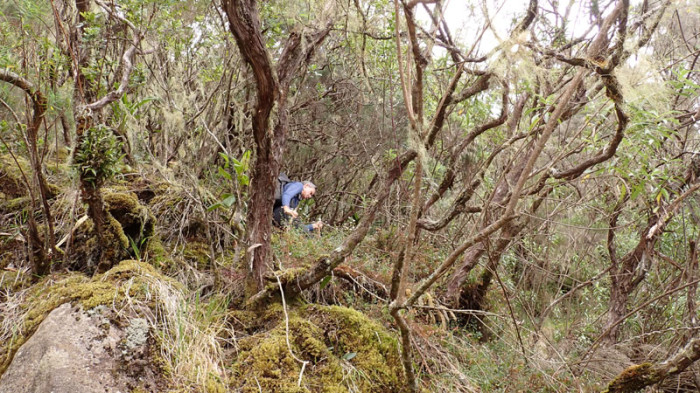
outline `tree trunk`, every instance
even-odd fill
[[[263,276],[267,268],[265,263],[269,260],[270,252],[271,215],[274,193],[274,181],[279,171],[281,146],[273,147],[273,138],[269,136],[270,115],[279,91],[279,86],[273,72],[272,65],[263,40],[256,2],[251,0],[224,0],[223,5],[229,20],[229,26],[243,57],[253,70],[257,92],[257,102],[254,111],[252,125],[255,144],[255,159],[252,172],[251,197],[247,219],[247,235],[248,243],[246,279],[246,296],[250,297],[264,287]]]
[[[700,338],[694,338],[679,352],[661,363],[657,364],[645,363],[629,367],[617,376],[608,386],[604,393],[631,392],[636,392],[641,390],[645,387],[658,383],[668,377],[682,372],[700,358]]]
[[[248,238],[249,246],[246,260],[248,264],[246,284],[246,293],[248,298],[264,288],[263,277],[267,270],[266,261],[271,259],[270,235],[271,233],[272,209],[274,193],[274,181],[279,171],[279,161],[272,153],[272,141],[268,139],[259,144],[256,142],[256,156],[252,176],[250,204],[247,219]]]
[[[649,230],[645,230],[637,247],[620,261],[620,266],[614,265],[610,272],[611,280],[611,290],[609,304],[609,308],[604,329],[608,334],[604,337],[604,341],[610,344],[616,343],[619,335],[621,319],[627,314],[629,298],[632,292],[643,279],[648,268],[644,264],[649,262],[646,250],[646,234]]]
[[[463,262],[455,270],[448,283],[446,296],[447,304],[454,308],[459,308],[460,297],[464,283],[466,283],[470,273],[477,264],[479,260],[486,250],[481,242],[473,246],[465,252]]]
[[[229,21],[229,26],[242,56],[253,72],[257,94],[257,102],[253,113],[252,126],[255,145],[255,159],[253,167],[251,186],[251,199],[247,219],[248,241],[246,275],[246,294],[248,298],[264,289],[263,280],[271,254],[270,239],[275,180],[278,176],[287,133],[287,95],[292,80],[310,59],[316,47],[320,45],[330,31],[332,24],[328,22],[325,27],[307,34],[301,34],[295,31],[290,34],[278,61],[275,71],[264,43],[257,6],[255,0],[224,0],[223,5]],[[277,117],[272,134],[270,128],[272,110],[277,102]]]
[[[11,84],[23,90],[31,99],[33,110],[32,116],[28,123],[25,137],[32,170],[34,176],[31,182],[26,179],[32,207],[29,220],[29,233],[30,253],[32,261],[32,268],[35,274],[44,275],[50,272],[52,255],[56,244],[53,221],[48,202],[49,193],[47,183],[43,173],[42,161],[37,145],[39,128],[42,124],[47,106],[47,100],[40,90],[36,88],[31,82],[16,74],[7,70],[0,70],[0,80]],[[36,208],[36,197],[34,191],[34,180],[38,186],[40,199],[47,226],[45,233],[44,244],[41,242],[36,223],[33,217],[33,212]]]
[[[96,272],[103,272],[108,270],[109,261],[104,261],[102,257],[105,254],[103,249],[107,244],[107,240],[105,234],[105,225],[107,220],[106,211],[100,189],[89,184],[81,180],[81,198],[88,206],[88,215],[93,222],[98,246],[98,263]]]
[[[688,287],[687,294],[687,312],[686,317],[688,326],[692,329],[687,333],[688,339],[698,332],[697,331],[698,326],[696,302],[697,296],[697,284],[693,284]],[[697,245],[695,241],[690,241],[689,246],[690,250],[689,255],[687,273],[687,282],[692,282],[697,280],[698,264]]]

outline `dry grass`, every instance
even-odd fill
[[[14,338],[23,334],[22,329],[24,325],[24,321],[29,310],[22,307],[29,289],[13,292],[3,289],[4,293],[0,294],[0,299],[3,299],[0,303],[0,342],[11,344]]]
[[[227,380],[226,369],[223,363],[224,355],[222,347],[227,343],[226,337],[234,337],[232,329],[227,322],[227,302],[224,298],[210,299],[205,302],[196,294],[189,294],[164,281],[155,281],[151,287],[157,306],[154,327],[159,339],[162,358],[172,386],[183,387],[197,391],[208,391],[213,384],[220,386]]]

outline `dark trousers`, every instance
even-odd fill
[[[273,212],[273,224],[275,227],[282,228],[288,225],[291,217],[284,212],[282,205],[275,205]]]
[[[300,230],[306,228],[299,219],[295,219],[285,213],[283,208],[280,204],[280,206],[275,206],[273,210],[273,226],[282,229],[290,226],[290,224],[295,228]]]

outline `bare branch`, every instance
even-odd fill
[[[684,348],[664,361],[658,364],[652,364],[646,363],[629,367],[621,373],[612,381],[604,392],[610,393],[640,391],[645,387],[650,386],[662,381],[667,377],[681,373],[697,361],[700,357],[700,338],[694,338],[688,342]]]
[[[115,12],[106,5],[102,1],[96,0],[97,4],[113,17],[132,29],[133,36],[130,47],[126,49],[122,55],[120,67],[122,74],[119,83],[119,87],[115,90],[111,91],[103,97],[95,102],[84,105],[80,110],[99,110],[119,99],[125,94],[129,86],[129,80],[133,65],[133,58],[137,51],[144,34],[135,28],[132,22]]]

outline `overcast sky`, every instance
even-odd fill
[[[514,19],[519,21],[525,14],[529,0],[445,0],[446,7],[445,18],[455,39],[464,44],[472,43],[480,33],[484,25],[484,5],[492,22],[491,29],[485,32],[482,42],[479,48],[479,53],[483,54],[488,52],[498,44],[499,40],[506,39],[513,23]],[[573,5],[568,17],[567,32],[569,36],[577,37],[585,33],[590,26],[587,7],[591,4],[589,0],[574,0]],[[553,17],[551,11],[551,5],[548,1],[539,3],[540,11],[540,16]],[[429,19],[423,8],[419,6],[418,19],[427,24]],[[559,13],[563,15],[570,1],[559,1]],[[632,0],[630,3],[632,7],[641,3],[642,0]]]

